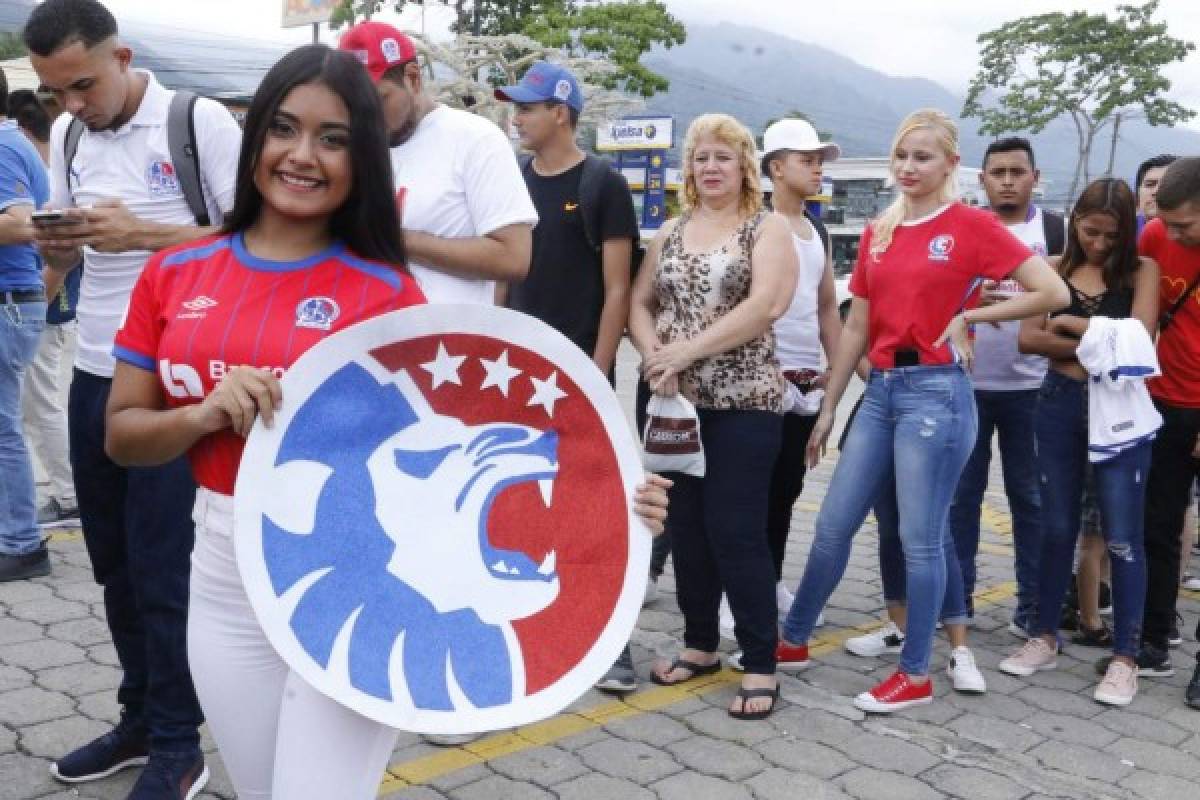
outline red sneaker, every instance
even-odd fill
[[[854,703],[856,707],[866,712],[879,713],[890,713],[919,705],[930,704],[933,698],[932,681],[928,680],[920,685],[913,683],[906,674],[897,671],[869,692],[864,692],[856,697]]]
[[[791,645],[780,638],[776,650],[776,669],[790,669],[795,670],[804,669],[810,666],[808,645]]]

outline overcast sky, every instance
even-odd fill
[[[1120,2],[1107,0],[839,0],[665,0],[670,11],[686,22],[735,23],[763,28],[835,50],[863,64],[893,75],[918,76],[932,79],[962,93],[977,66],[977,35],[1016,17],[1056,10],[1114,9]],[[195,30],[209,30],[248,37],[303,42],[311,37],[310,29],[280,29],[282,0],[170,0],[104,0],[118,16]],[[1162,0],[1157,18],[1168,21],[1172,35],[1200,44],[1200,4],[1194,0]],[[1200,112],[1200,54],[1193,53],[1187,62],[1167,72],[1173,83],[1172,97]],[[450,12],[435,8],[428,11],[425,22],[431,33],[446,29]],[[420,12],[413,8],[399,22],[415,29],[419,27]],[[1200,121],[1193,120],[1192,127],[1200,128]]]

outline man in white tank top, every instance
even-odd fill
[[[792,596],[782,584],[782,566],[794,503],[802,491],[805,472],[805,451],[824,392],[826,368],[835,352],[842,325],[837,308],[834,276],[824,228],[806,209],[806,199],[820,192],[823,164],[840,156],[840,146],[831,142],[821,142],[813,126],[803,119],[783,119],[769,126],[764,134],[763,172],[773,181],[772,207],[789,221],[800,266],[794,297],[786,313],[775,322],[776,353],[787,380],[783,440],[772,478],[768,516],[768,536],[776,570],[778,603],[781,614],[790,609]]]

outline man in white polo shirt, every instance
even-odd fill
[[[379,90],[391,139],[392,164],[410,268],[431,303],[493,303],[496,282],[522,281],[529,269],[532,251],[532,229],[538,218],[508,138],[494,123],[480,116],[442,105],[426,92],[414,45],[406,35],[386,23],[367,21],[352,28],[341,38],[340,48],[358,55]]]
[[[1017,342],[1018,322],[976,326],[975,358],[971,376],[979,419],[978,438],[960,479],[947,519],[961,566],[968,607],[973,612],[972,597],[976,580],[976,557],[979,543],[981,511],[987,483],[994,435],[998,441],[1005,491],[1012,517],[1015,579],[1017,586],[1016,607],[1008,630],[1025,639],[1036,614],[1037,565],[1041,546],[1041,508],[1034,449],[1034,413],[1039,388],[1047,367],[1043,357],[1018,353]],[[992,141],[985,152],[980,179],[993,213],[1019,239],[1042,257],[1061,255],[1065,240],[1065,222],[1061,215],[1039,208],[1033,201],[1033,193],[1040,176],[1030,141],[1019,136]],[[1023,289],[1014,280],[984,284],[983,302],[997,302]]]
[[[117,728],[56,761],[51,770],[57,779],[72,783],[100,778],[128,766],[147,765],[127,798],[134,800],[194,798],[209,776],[199,748],[198,727],[202,721],[187,665],[186,632],[194,486],[184,458],[159,468],[121,469],[104,454],[105,408],[113,371],[112,344],[136,281],[150,252],[206,234],[184,198],[178,165],[172,163],[166,131],[172,95],[150,73],[131,69],[132,52],[119,41],[115,19],[97,0],[47,0],[32,11],[22,35],[39,78],[67,111],[53,125],[50,144],[51,208],[64,210],[65,220],[39,228],[38,238],[52,282],[83,260],[85,267],[78,308],[78,349],[68,408],[70,452],[84,537],[98,583],[103,584],[107,621],[124,675],[117,696],[123,712]],[[215,224],[232,207],[241,134],[230,113],[215,102],[199,99],[191,117],[208,217]],[[85,124],[69,164],[66,139],[72,115]]]

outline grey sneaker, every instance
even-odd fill
[[[55,498],[51,498],[37,510],[37,524],[43,528],[66,527],[77,527],[80,523],[78,506],[69,506],[62,504]]]
[[[630,648],[627,644],[616,661],[604,676],[595,684],[595,688],[609,692],[624,694],[635,691],[638,687],[638,682],[632,659]]]

